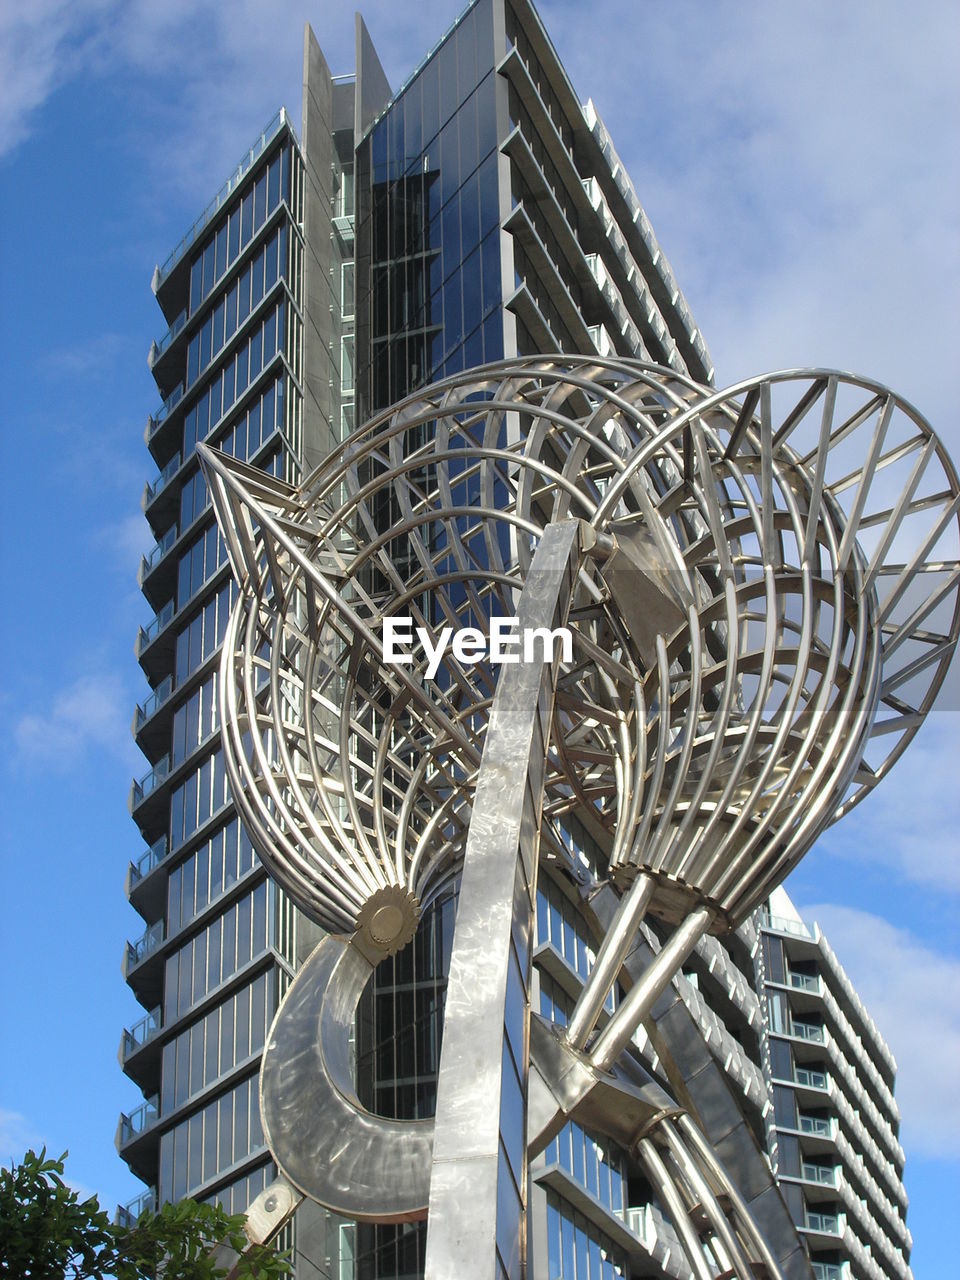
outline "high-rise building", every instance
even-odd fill
[[[261,870],[231,804],[218,741],[216,668],[233,589],[194,449],[200,439],[293,483],[305,475],[363,419],[429,381],[490,360],[557,350],[649,359],[706,382],[713,378],[709,354],[603,123],[591,103],[582,106],[533,7],[525,0],[475,0],[401,89],[393,93],[359,17],[354,75],[333,77],[309,26],[305,35],[302,133],[281,110],[155,276],[152,284],[169,330],[149,354],[163,404],[147,423],[147,445],[160,473],[145,487],[144,509],[158,542],[141,564],[140,583],[154,616],[137,637],[137,655],[153,690],[134,718],[137,741],[154,767],[132,790],[131,808],[147,849],[130,867],[127,892],[146,928],[125,954],[125,975],[147,1015],[122,1036],[121,1063],[146,1100],[119,1121],[120,1154],[148,1186],[143,1202],[193,1195],[242,1210],[273,1174],[257,1108],[257,1073],[267,1028],[291,977],[319,935]],[[820,1277],[903,1277],[909,1238],[903,1232],[902,1154],[895,1145],[890,1063],[876,1040],[859,1055],[846,985],[823,980],[847,1027],[826,1006],[829,1034],[806,1063],[813,1040],[783,1039],[782,1025],[801,1026],[807,992],[775,986],[775,942],[793,955],[811,945],[829,968],[828,949],[794,930],[785,943],[776,927],[746,925],[724,943],[705,938],[636,1045],[648,1066],[712,1102],[728,1158],[786,1220],[766,1156],[773,1162],[798,1232],[816,1258]],[[530,1167],[529,1275],[570,1279],[691,1274],[669,1219],[627,1154],[571,1123]],[[452,896],[436,905],[411,946],[381,967],[359,1010],[356,1041],[358,1087],[364,1103],[381,1114],[408,1117],[433,1113],[445,977],[456,906]],[[591,890],[603,851],[573,826],[540,871],[533,1007],[564,1020],[593,958],[602,903]],[[356,1227],[313,1209],[298,1213],[292,1235],[299,1276],[414,1277],[423,1271],[423,1227]],[[822,1069],[855,1081],[819,1108],[802,1096],[790,1135],[785,1094],[803,1093],[797,1073]],[[856,1173],[811,1187],[803,1172],[857,1160]],[[858,1110],[877,1152],[858,1155]],[[659,945],[648,927],[634,961]],[[833,1126],[829,1138],[803,1124],[821,1119]]]
[[[762,947],[757,954],[758,989],[766,995],[764,1065],[774,1106],[767,1116],[768,1149],[783,1193],[794,1219],[803,1229],[818,1278],[834,1280],[850,1275],[877,1279],[908,1276],[911,1238],[905,1222],[907,1203],[902,1181],[905,1154],[898,1140],[899,1114],[893,1095],[896,1063],[822,932],[802,921],[783,889],[775,891],[760,919]]]
[[[264,875],[231,804],[218,738],[217,695],[219,646],[235,593],[194,451],[203,438],[277,476],[295,479],[302,473],[306,451],[303,378],[303,216],[305,173],[300,147],[284,112],[276,117],[154,277],[154,291],[169,327],[149,356],[163,404],[148,420],[146,442],[160,473],[146,486],[142,504],[158,542],[140,564],[139,583],[155,616],[139,633],[135,648],[153,692],[135,714],[135,737],[153,767],[131,790],[131,810],[147,848],[129,868],[128,896],[148,927],[125,952],[124,976],[148,1014],[121,1039],[123,1069],[143,1090],[145,1102],[121,1118],[117,1141],[123,1157],[161,1201],[211,1191],[231,1209],[243,1208],[264,1183],[267,1162],[260,1130],[256,1074],[265,1032],[296,964],[298,933],[303,926],[282,894]]]

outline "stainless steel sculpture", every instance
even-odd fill
[[[796,1235],[767,1242],[697,1125],[626,1049],[700,935],[735,928],[791,869],[825,827],[858,803],[894,763],[931,707],[960,633],[957,473],[928,425],[910,406],[876,383],[831,371],[794,371],[753,379],[718,393],[656,365],[554,356],[489,366],[430,387],[367,423],[296,490],[199,445],[201,458],[241,593],[224,642],[220,713],[229,778],[249,833],[269,870],[328,935],[298,976],[272,1029],[261,1076],[263,1123],[280,1171],[302,1192],[344,1214],[385,1222],[429,1215],[427,1275],[490,1275],[496,1246],[509,1275],[519,1271],[527,1160],[573,1115],[634,1150],[676,1224],[696,1276],[712,1276],[701,1246],[734,1275],[804,1273]],[[356,1002],[376,962],[411,941],[421,912],[459,880],[460,896],[446,1007],[436,1121],[392,1122],[365,1112],[355,1095],[346,1046]],[[572,819],[602,845],[620,903],[567,1028],[529,1020],[530,941],[538,858],[564,858],[563,825]],[[573,661],[495,667],[446,653],[433,681],[422,655],[400,666],[383,662],[382,620],[407,615],[432,634],[518,615],[525,626],[572,630]],[[624,965],[647,912],[675,928],[640,980],[629,982]],[[603,1008],[618,980],[629,990],[609,1018]],[[519,1115],[521,1133],[507,1132],[501,1114]]]

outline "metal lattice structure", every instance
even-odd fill
[[[533,845],[507,848],[504,876],[519,854],[533,885],[537,858],[558,852],[569,814],[608,851],[609,875],[622,893],[619,910],[565,1033],[534,1036],[526,1137],[533,1150],[578,1106],[604,1116],[597,1089],[616,1067],[635,1029],[701,934],[735,928],[788,873],[824,829],[860,801],[897,760],[933,703],[960,633],[957,473],[926,421],[894,393],[868,380],[823,370],[770,374],[717,393],[656,365],[575,357],[525,359],[469,372],[416,394],[355,432],[298,490],[198,447],[241,593],[226,636],[220,692],[226,764],[240,811],[264,863],[305,911],[365,961],[324,956],[322,986],[350,990],[330,1024],[341,1037],[372,964],[411,940],[421,911],[463,874],[451,987],[471,911],[466,870],[482,838],[474,832],[503,724],[528,697],[550,716],[516,759],[531,794],[509,802],[537,826]],[[777,1265],[686,1116],[664,1098],[639,1105],[634,1146],[684,1234],[684,1196],[707,1204],[720,1252],[744,1276],[753,1257]],[[573,659],[529,673],[445,654],[432,680],[422,653],[403,666],[384,663],[383,619],[408,616],[430,636],[518,614],[550,628],[563,621],[573,635]],[[445,1088],[452,1089],[456,1018],[445,1031],[432,1177],[408,1177],[408,1195],[371,1208],[371,1218],[417,1216],[429,1187],[431,1216],[440,1222]],[[658,958],[599,1032],[600,1014],[646,911],[677,927]],[[288,1172],[304,1142],[266,1083],[283,1052],[276,1028],[264,1065],[264,1119],[279,1166]],[[423,1126],[390,1136],[369,1116],[358,1151],[410,1142],[400,1161],[422,1166],[431,1135]],[[331,1097],[350,1094],[328,1043],[315,1070]],[[573,1063],[583,1076],[575,1096],[560,1096]],[[299,1176],[297,1186],[329,1204],[336,1196]],[[443,1275],[438,1227],[430,1239],[436,1275]],[[511,877],[499,891],[516,918]],[[713,1192],[735,1206],[728,1223]]]

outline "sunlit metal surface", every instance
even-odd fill
[[[421,911],[461,873],[498,672],[490,663],[458,661],[448,647],[432,681],[422,652],[402,667],[383,662],[382,619],[406,615],[433,634],[515,614],[545,529],[575,520],[590,528],[590,553],[578,556],[568,618],[575,655],[559,669],[541,761],[521,762],[542,801],[541,851],[560,857],[560,829],[569,813],[605,847],[621,903],[558,1051],[583,1082],[578,1094],[544,1083],[536,1108],[541,1131],[586,1108],[597,1126],[596,1080],[616,1066],[634,1031],[702,934],[734,928],[782,880],[824,828],[854,806],[886,774],[932,706],[958,638],[958,480],[930,427],[909,405],[875,382],[829,371],[790,371],[715,392],[653,365],[575,357],[527,359],[469,372],[423,391],[362,427],[297,490],[198,445],[235,573],[244,588],[226,635],[220,692],[226,764],[240,810],[264,863],[308,914],[373,962],[409,942]],[[664,1118],[632,1143],[668,1207],[704,1204],[717,1259],[740,1275],[752,1259],[774,1264],[716,1168],[684,1127]],[[647,911],[677,927],[659,955],[599,1032],[598,1016]],[[484,980],[506,971],[508,953],[488,956]],[[716,1194],[734,1205],[732,1224],[719,1221]],[[513,910],[513,883],[499,887]]]

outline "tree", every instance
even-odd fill
[[[83,1200],[64,1180],[65,1153],[58,1159],[49,1159],[44,1148],[38,1155],[30,1149],[19,1164],[0,1170],[0,1280],[215,1280],[228,1274],[227,1268],[210,1254],[214,1246],[225,1244],[238,1253],[249,1246],[243,1231],[243,1215],[228,1215],[220,1206],[187,1201],[164,1205],[157,1214],[144,1213],[133,1226],[113,1224],[95,1196]],[[241,1258],[229,1275],[236,1280],[276,1280],[291,1273],[288,1259],[268,1248],[259,1248]]]

